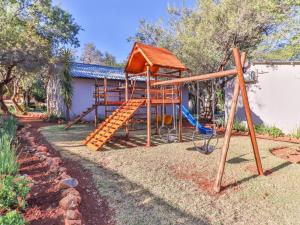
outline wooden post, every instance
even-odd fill
[[[105,113],[105,117],[106,119],[108,115],[107,114],[107,78],[104,78],[103,83],[104,81],[104,103]]]
[[[95,101],[94,105],[95,103],[95,112],[94,125],[96,128],[98,121],[98,103],[99,99],[98,94],[99,90],[98,92],[99,88],[99,83],[97,79],[95,81],[95,95],[94,97]]]
[[[159,133],[159,129],[158,116],[158,110],[159,106],[158,103],[155,107],[155,121],[156,127],[155,134],[157,135]],[[156,98],[157,100],[159,95],[157,91],[156,96]],[[157,81],[157,76],[155,76],[155,81]]]
[[[129,94],[128,79],[128,73],[126,73],[125,76],[125,101],[127,102],[129,99]],[[129,131],[128,122],[126,122],[125,131],[126,138],[127,137],[129,137]]]
[[[224,172],[227,155],[230,142],[231,134],[232,132],[235,115],[236,110],[237,106],[240,89],[239,79],[236,77],[235,87],[234,88],[230,111],[227,123],[223,146],[222,148],[219,166],[216,178],[215,183],[213,188],[215,192],[220,192],[221,188],[221,184]],[[242,57],[242,58],[240,62],[241,65],[245,63],[246,58],[246,54],[244,53],[243,52]]]
[[[146,146],[149,147],[151,146],[151,103],[150,86],[150,67],[147,63],[146,68],[147,66],[147,142]]]
[[[179,105],[178,116],[179,122],[178,126],[179,124],[178,128],[179,142],[182,142],[182,84],[178,84],[180,85],[177,85],[177,90],[179,87],[179,96],[178,96],[180,101]],[[181,77],[181,71],[179,71],[179,77]]]
[[[257,169],[259,175],[263,175],[263,170],[262,165],[256,138],[251,112],[248,98],[247,93],[243,72],[243,68],[240,56],[239,50],[236,48],[234,48],[233,51],[234,58],[238,74],[238,78],[242,96],[247,122],[252,144],[253,150],[255,157]]]
[[[234,119],[237,106],[238,98],[240,90],[238,79],[236,77],[236,81],[235,85],[232,99],[230,112],[227,123],[223,146],[222,149],[221,154],[218,171],[217,174],[214,186],[214,188],[213,188],[215,192],[220,192],[221,188],[222,177],[223,177],[225,166],[228,150],[230,142],[231,135],[233,127]]]

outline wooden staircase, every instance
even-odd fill
[[[145,104],[146,99],[133,99],[124,103],[108,117],[105,121],[98,125],[98,126],[93,132],[89,134],[87,138],[85,139],[84,144],[88,146],[90,149],[95,150],[100,150],[104,144],[108,142],[111,138],[134,114],[143,104]]]
[[[80,121],[81,119],[94,110],[96,106],[94,105],[88,108],[74,119],[75,120],[70,121],[65,127],[65,129],[68,129],[69,128]]]

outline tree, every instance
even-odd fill
[[[84,45],[84,48],[82,54],[80,58],[81,62],[88,64],[93,64],[102,65],[102,59],[103,55],[100,50],[99,51],[93,43],[88,43]]]
[[[5,92],[6,86],[11,84],[19,75],[22,81],[26,77],[36,73],[46,68],[50,68],[55,62],[55,58],[62,48],[69,45],[77,47],[79,43],[77,37],[80,27],[74,21],[71,15],[57,6],[53,6],[51,0],[0,0],[0,89],[0,106],[4,113],[9,113],[3,100],[3,96]]]
[[[254,57],[257,52],[255,50],[271,36],[275,34],[279,29],[285,28],[285,32],[289,34],[293,34],[294,30],[290,24],[297,21],[289,18],[299,16],[299,0],[286,0],[282,1],[278,0],[216,0],[199,0],[194,8],[190,9],[185,7],[179,8],[168,8],[169,18],[166,23],[162,21],[152,24],[141,21],[139,29],[135,36],[128,39],[131,41],[140,41],[156,45],[167,48],[175,53],[183,63],[195,73],[207,73],[222,70],[227,66],[231,66],[231,48],[238,47],[243,51],[247,51],[249,57]],[[211,99],[211,87],[210,82],[201,82],[201,94],[203,103],[207,99]],[[226,79],[219,79],[217,83],[220,90],[225,86]],[[195,85],[190,85],[191,90],[195,95]],[[289,37],[296,37],[293,35],[286,35]],[[298,28],[300,25],[298,19]]]
[[[86,44],[85,45],[82,54],[80,58],[80,61],[84,63],[91,64],[101,65],[112,66],[119,66],[122,64],[117,63],[115,56],[108,52],[104,52],[103,54],[100,50],[99,51],[93,43],[88,43]]]
[[[70,117],[70,111],[72,104],[73,91],[72,82],[72,77],[70,71],[71,62],[73,61],[72,52],[68,50],[67,50],[62,53],[61,58],[62,69],[60,75],[60,81],[61,91],[66,108],[66,120],[69,121]]]

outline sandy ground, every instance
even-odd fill
[[[92,128],[84,125],[77,125],[66,132],[60,125],[42,128],[42,133],[64,156],[80,162],[83,167],[91,171],[100,195],[106,197],[110,206],[115,212],[115,220],[117,224],[138,225],[149,224],[192,224],[196,225],[203,224],[299,224],[300,218],[300,196],[299,192],[300,182],[300,165],[288,162],[273,155],[270,150],[276,147],[297,147],[296,143],[292,144],[267,140],[258,140],[264,169],[269,171],[270,175],[258,177],[253,172],[254,161],[249,137],[232,137],[223,184],[223,192],[219,195],[214,195],[209,191],[216,172],[220,154],[220,149],[209,155],[204,155],[193,150],[193,144],[189,142],[168,144],[163,144],[157,137],[155,141],[156,146],[149,148],[143,147],[145,136],[137,133],[129,141],[119,138],[114,139],[103,151],[95,152],[88,149],[82,145],[82,140]],[[190,140],[191,134],[186,133],[185,138]],[[219,145],[220,147],[224,139],[220,138]]]

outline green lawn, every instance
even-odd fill
[[[156,137],[154,142],[156,146],[148,148],[142,146],[145,142],[145,135],[141,133],[135,133],[129,141],[118,138],[105,147],[105,151],[93,152],[82,145],[82,141],[92,128],[84,125],[77,125],[67,131],[63,130],[63,126],[53,126],[42,128],[42,134],[66,157],[80,161],[83,167],[91,171],[100,194],[106,197],[110,207],[114,209],[116,223],[129,225],[134,224],[138,225],[147,224],[192,224],[196,225],[203,224],[299,224],[300,218],[299,210],[300,200],[299,190],[300,184],[300,165],[289,163],[272,155],[269,150],[274,147],[285,146],[296,146],[291,144],[266,140],[258,140],[264,169],[271,170],[271,175],[259,177],[246,168],[255,166],[249,137],[233,137],[231,143],[225,171],[223,186],[227,187],[220,196],[211,195],[208,190],[215,176],[220,154],[220,149],[209,155],[204,155],[192,150],[194,146],[191,142],[164,144]],[[186,140],[191,137],[191,133],[185,133]],[[219,142],[220,147],[223,141],[222,137]]]

